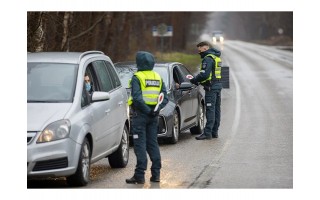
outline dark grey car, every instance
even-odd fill
[[[154,70],[160,74],[166,86],[169,100],[168,104],[160,111],[159,122],[159,127],[158,138],[164,138],[171,143],[177,143],[180,132],[190,129],[191,134],[199,134],[203,132],[205,116],[204,113],[204,90],[199,86],[192,85],[186,76],[191,75],[190,71],[182,64],[177,62],[168,62],[166,63],[156,63],[154,69]],[[134,73],[137,69],[135,62],[120,62],[114,64],[118,73],[123,86],[127,87],[128,96],[129,94],[130,96],[129,81]]]

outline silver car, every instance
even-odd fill
[[[126,90],[121,84],[112,62],[109,57],[98,51],[89,51],[84,53],[70,52],[52,52],[28,53],[27,68],[27,177],[66,177],[67,183],[74,186],[84,186],[90,181],[90,165],[95,162],[107,157],[111,167],[116,168],[126,167],[129,157],[129,110]],[[84,75],[90,80],[87,88]]]

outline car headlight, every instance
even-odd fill
[[[69,136],[70,130],[70,121],[68,120],[59,120],[48,125],[41,133],[37,141],[37,143],[40,143],[49,142],[65,138]]]

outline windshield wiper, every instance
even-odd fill
[[[42,100],[28,100],[27,103],[56,103],[61,101],[56,101],[58,100],[54,101],[50,100],[51,101],[46,100],[48,101]]]

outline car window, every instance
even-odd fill
[[[81,107],[84,107],[90,104],[90,97],[94,91],[98,91],[99,89],[97,79],[94,73],[93,67],[92,64],[89,64],[86,68],[85,72],[85,76],[87,75],[89,78],[91,87],[93,88],[88,91],[86,90],[85,81],[83,83],[83,87],[81,99]]]
[[[156,66],[152,69],[155,71],[160,75],[163,80],[163,82],[164,82],[167,89],[171,88],[169,86],[169,75],[168,68],[164,67],[158,67]]]
[[[218,36],[222,36],[223,34],[223,32],[221,31],[213,31],[212,35],[217,37]]]
[[[55,63],[28,63],[27,70],[27,98],[28,102],[72,102],[74,94],[76,77],[78,66],[73,64]]]
[[[173,71],[173,78],[175,82],[175,83],[182,84],[180,83],[184,82],[183,76],[180,71],[179,72],[178,66],[174,66]]]
[[[189,79],[185,77],[190,74],[191,74],[189,70],[183,65],[179,65],[179,68],[182,74],[182,78],[184,82],[189,81]]]
[[[84,107],[90,104],[90,97],[89,99],[90,95],[86,90],[85,87],[83,87],[81,99],[81,107]]]
[[[104,61],[94,61],[93,64],[94,69],[96,73],[96,75],[99,81],[100,90],[106,92],[112,91],[111,90],[115,87],[112,85],[117,85],[112,83],[113,80],[110,75],[107,69],[107,67]]]
[[[86,69],[85,71],[85,75],[88,75],[89,76],[90,84],[91,82],[92,92],[94,91],[98,91],[98,84],[97,79],[94,73],[93,66],[90,64],[89,64]]]
[[[129,87],[129,82],[135,72],[137,71],[136,64],[131,65],[117,66],[117,63],[116,65],[116,69],[121,81],[122,85],[127,88]],[[163,67],[163,65],[158,65],[156,64],[153,69],[155,72],[159,73],[159,74],[163,80],[167,89],[170,88],[169,85],[169,74],[168,69],[167,67]]]
[[[117,73],[111,63],[110,63],[106,61],[105,62],[105,63],[107,67],[107,70],[108,68],[110,75],[111,73],[111,77],[113,80],[114,85],[115,83],[114,88],[116,88],[122,85],[121,84],[121,83],[117,74]]]
[[[136,68],[133,68],[129,66],[127,67],[128,66],[123,67],[125,66],[120,66],[116,67],[117,72],[120,78],[122,86],[126,87],[124,88],[129,88],[129,79],[130,81],[133,75],[136,71]]]

